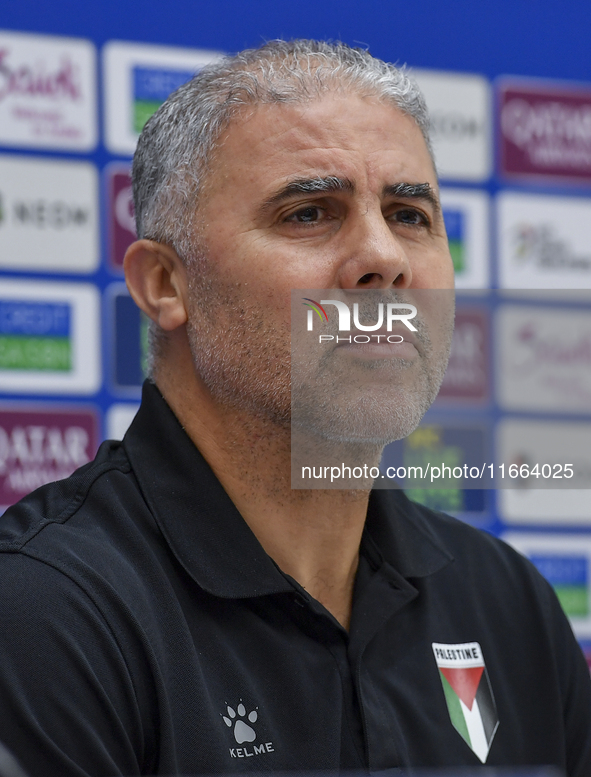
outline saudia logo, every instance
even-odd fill
[[[515,338],[521,347],[519,353],[515,352],[514,365],[523,374],[529,374],[536,371],[543,366],[560,369],[571,368],[579,368],[589,374],[588,370],[591,365],[591,333],[584,331],[575,337],[571,337],[566,341],[554,332],[539,332],[537,321],[531,320],[523,323],[515,333]]]
[[[43,97],[53,99],[67,99],[76,101],[82,98],[82,91],[78,74],[78,69],[67,56],[63,56],[59,68],[53,71],[48,71],[43,63],[37,63],[33,66],[27,65],[22,65],[12,68],[8,62],[9,50],[3,47],[0,51],[0,100],[12,95],[32,97]]]
[[[362,332],[373,332],[384,329],[384,318],[386,319],[385,328],[387,332],[392,332],[393,323],[398,320],[411,331],[416,332],[416,327],[409,321],[417,316],[417,308],[413,305],[406,303],[379,303],[377,313],[377,322],[373,324],[364,324],[360,323],[359,303],[353,303],[353,327]],[[351,312],[349,307],[344,301],[331,299],[316,301],[309,298],[303,298],[303,304],[309,308],[307,315],[307,331],[313,331],[314,313],[316,313],[322,322],[328,322],[328,315],[323,306],[332,305],[336,307],[338,312],[338,331],[351,331]],[[379,342],[400,343],[404,341],[402,335],[397,334],[387,335],[382,333],[373,335],[357,335],[345,337],[324,334],[319,335],[319,342],[342,341],[360,343]]]

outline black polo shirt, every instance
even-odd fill
[[[399,492],[373,493],[361,549],[350,633],[268,557],[154,386],[146,384],[141,409],[123,442],[105,442],[94,461],[66,480],[43,487],[6,512],[0,520],[0,736],[32,776],[190,774],[361,769],[375,772],[413,766],[557,764],[572,777],[591,776],[591,693],[587,667],[551,589],[528,562],[498,540],[410,502]]]

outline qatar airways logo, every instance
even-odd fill
[[[400,322],[414,333],[418,329],[409,321],[417,316],[417,308],[413,305],[406,303],[377,303],[377,323],[365,324],[360,322],[359,303],[353,303],[353,327],[361,332],[376,332],[380,329],[380,334],[368,335],[362,334],[346,337],[324,334],[319,335],[319,342],[342,341],[361,343],[377,342],[402,343],[405,339],[399,334],[393,334],[387,335],[383,333],[384,327],[387,332],[392,332],[394,322]],[[309,298],[303,298],[303,304],[308,308],[307,315],[307,331],[313,331],[314,319],[314,312],[323,323],[328,323],[328,315],[324,306],[331,305],[337,308],[338,314],[338,332],[351,332],[351,311],[349,305],[340,300],[329,299],[317,301]]]
[[[588,181],[591,175],[591,91],[570,85],[559,87],[551,83],[540,82],[533,87],[525,82],[509,84],[501,90],[500,111],[500,156],[502,172],[510,174],[530,174],[582,178]]]
[[[503,106],[501,117],[501,125],[506,136],[520,148],[526,148],[534,141],[561,141],[571,144],[581,143],[591,146],[591,105],[572,106],[563,104],[557,100],[532,104],[523,99],[512,99]]]
[[[22,64],[12,67],[8,60],[10,52],[7,48],[0,48],[0,101],[11,95],[78,101],[82,98],[82,88],[79,76],[79,68],[64,54],[58,67],[50,71],[42,61],[31,64]]]

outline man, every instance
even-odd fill
[[[452,289],[453,279],[421,96],[403,73],[347,46],[302,41],[273,43],[208,68],[171,97],[145,126],[133,165],[139,240],[126,255],[126,278],[132,296],[151,320],[152,381],[146,384],[140,412],[122,443],[105,443],[94,462],[60,483],[41,489],[7,512],[1,524],[0,736],[33,775],[201,774],[300,770],[391,770],[405,767],[556,764],[575,777],[591,774],[590,693],[587,668],[553,593],[528,562],[494,539],[407,501],[400,492],[291,489],[290,290],[329,289],[340,295],[376,293],[385,304],[427,290]],[[415,341],[331,351],[323,366],[300,364],[313,376],[350,371],[352,390],[339,389],[338,409],[325,429],[310,422],[303,435],[376,456],[386,440],[409,434],[434,397],[443,374],[451,331],[445,320],[439,330],[422,326]],[[311,411],[304,379],[297,402]],[[358,387],[362,374],[372,401]]]

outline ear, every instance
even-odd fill
[[[130,294],[142,311],[165,331],[172,331],[187,322],[186,298],[187,282],[185,269],[181,260],[173,249],[167,245],[143,239],[133,243],[127,250],[124,261],[125,278]]]

